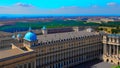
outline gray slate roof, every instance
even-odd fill
[[[54,41],[59,40],[72,38],[81,37],[94,35],[98,35],[98,34],[94,32],[80,31],[78,32],[73,32],[59,33],[52,34],[42,35],[38,35],[37,38],[39,43],[42,42]]]

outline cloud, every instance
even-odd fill
[[[120,14],[120,10],[118,9],[120,9],[119,5],[116,9],[116,7],[100,7],[96,5],[94,6],[93,6],[86,8],[79,7],[75,6],[77,7],[74,7],[70,6],[72,7],[68,6],[70,7],[65,7],[54,10],[53,13],[60,14],[58,13],[65,14]],[[115,11],[110,11],[113,10]]]
[[[64,6],[59,9],[78,9],[82,7],[74,6]]]
[[[92,8],[98,8],[98,6],[97,5],[93,5]]]
[[[118,4],[115,2],[110,2],[106,4],[109,6],[116,6]]]
[[[11,6],[7,8],[1,8],[0,13],[1,14],[120,14],[120,9],[119,11],[120,7],[119,5],[116,9],[116,7],[99,7],[99,6],[96,8],[91,7],[85,8],[84,8],[77,6],[65,6],[60,8],[52,9],[45,9],[34,7],[35,8],[27,7],[27,8],[16,6]],[[113,10],[115,11],[110,11]]]
[[[0,8],[5,8],[1,6],[0,6]]]
[[[27,4],[19,2],[15,4],[16,6],[27,7],[34,7],[30,4]]]
[[[7,6],[0,6],[0,8],[7,8]]]

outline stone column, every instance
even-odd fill
[[[119,58],[119,46],[117,46],[117,55]]]
[[[106,55],[106,44],[104,44],[104,48],[103,49],[104,55]]]
[[[22,68],[25,68],[23,63]]]
[[[117,53],[117,46],[115,44],[115,56]]]
[[[26,63],[26,67],[28,68],[28,63]]]
[[[34,61],[34,68],[36,68],[36,61]]]
[[[113,53],[115,56],[116,50],[115,45],[113,45]]]
[[[111,55],[111,45],[109,45],[109,55]]]
[[[110,55],[110,45],[108,45],[108,55]]]
[[[105,47],[106,45],[105,49],[107,56],[109,51],[108,49],[108,45],[106,43]]]
[[[109,54],[109,45],[106,44],[106,52],[108,56]]]
[[[31,63],[31,68],[33,67],[32,61]]]

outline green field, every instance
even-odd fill
[[[11,30],[14,29],[12,30],[17,29],[23,29],[24,28],[25,29],[29,27],[32,27],[34,29],[39,29],[43,27],[44,26],[46,26],[48,28],[56,28],[67,27],[80,26],[99,26],[99,24],[93,23],[87,23],[86,25],[86,22],[80,21],[66,21],[58,20],[54,20],[56,21],[46,22],[16,22],[16,24],[12,25],[8,26],[10,25],[0,27],[0,30],[3,31],[7,30]]]
[[[91,22],[89,23],[82,21],[77,21],[69,20],[71,21],[67,20],[69,21],[57,20],[53,20],[55,21],[45,22],[17,22],[13,25],[8,25],[0,27],[0,30],[3,31],[9,31],[9,32],[13,31],[14,32],[16,30],[20,31],[25,30],[29,29],[28,28],[28,27],[32,27],[34,29],[40,29],[44,26],[46,26],[48,28],[59,28],[66,27],[81,26],[99,26],[97,27],[101,26],[103,26],[107,27],[105,26],[110,27],[115,27],[118,29],[112,31],[119,32],[120,32],[120,22],[113,22],[98,24],[100,23],[95,23]]]

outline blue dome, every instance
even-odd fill
[[[31,31],[29,32],[27,32],[24,37],[25,40],[30,41],[36,41],[37,39],[37,37],[35,33]]]
[[[22,36],[22,34],[17,34],[17,38],[21,38]]]

